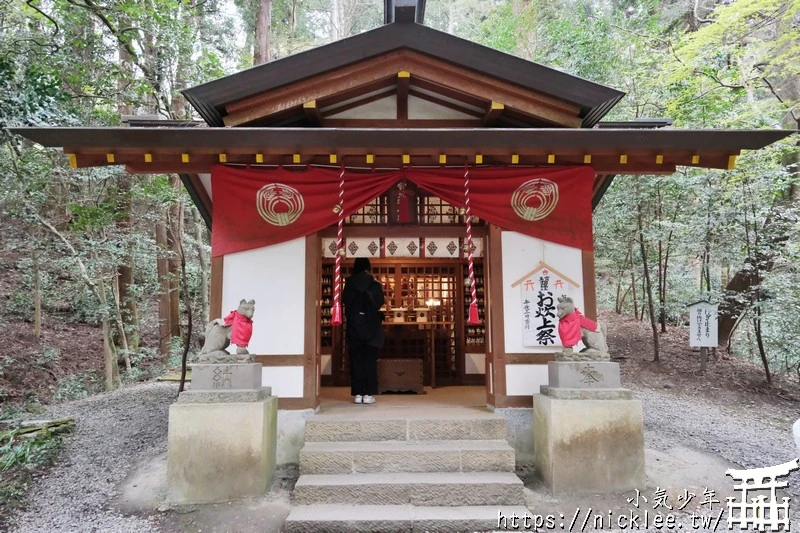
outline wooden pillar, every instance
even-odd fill
[[[209,320],[221,318],[222,310],[223,275],[224,256],[220,256],[211,258],[211,275],[209,297]]]
[[[487,304],[491,345],[491,349],[486,352],[490,355],[486,360],[491,363],[491,374],[489,374],[490,364],[486,364],[487,380],[487,403],[496,407],[504,407],[506,403],[506,361],[504,331],[504,324],[501,229],[495,225],[489,225],[486,256],[485,262],[488,281]],[[492,393],[490,394],[488,379],[492,380],[491,387]]]
[[[582,250],[582,266],[584,298],[584,310],[585,316],[593,320],[597,321],[597,303],[596,292],[595,269],[595,259],[593,250]]]
[[[305,406],[309,408],[316,408],[319,404],[319,392],[321,367],[320,342],[320,304],[321,296],[320,292],[321,266],[321,242],[318,233],[306,237],[305,269],[306,273],[304,344],[304,369],[303,398]]]

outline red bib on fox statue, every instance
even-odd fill
[[[564,316],[559,319],[558,331],[564,348],[570,348],[578,344],[582,339],[582,333],[581,328],[585,328],[591,331],[598,331],[598,324],[582,315],[577,308],[572,313]]]
[[[252,336],[253,326],[252,318],[254,313],[254,300],[247,301],[242,299],[238,309],[230,312],[223,320],[225,327],[231,327],[230,338],[230,343],[235,345],[240,349],[246,349]]]

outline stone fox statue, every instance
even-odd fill
[[[252,333],[252,318],[254,314],[255,300],[248,300],[242,299],[239,304],[238,309],[230,313],[223,319],[217,319],[209,322],[206,327],[204,345],[196,359],[197,362],[212,363],[253,362],[247,349]],[[236,355],[229,354],[225,349],[232,343],[237,346]]]
[[[576,309],[572,298],[566,296],[558,297],[557,312],[559,319],[558,331],[564,347],[571,348],[577,344],[579,340],[583,341],[586,348],[580,352],[591,359],[609,359],[606,341],[606,325],[595,322],[585,317]]]

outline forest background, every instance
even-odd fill
[[[7,128],[24,125],[119,126],[126,115],[153,115],[166,120],[196,120],[179,90],[379,26],[384,20],[381,0],[0,0],[0,340],[0,406],[33,410],[41,402],[73,398],[151,376],[178,365],[186,345],[195,348],[208,315],[209,233],[176,175],[131,176],[115,168],[70,170],[63,152],[41,148],[10,134]],[[651,324],[654,360],[671,364],[658,345],[661,333],[688,324],[686,305],[704,298],[721,304],[720,342],[731,354],[760,364],[767,386],[775,379],[800,381],[800,281],[798,136],[740,158],[734,171],[683,169],[672,176],[618,176],[594,213],[599,305]],[[800,124],[800,2],[793,0],[427,0],[426,25],[627,92],[606,120],[667,117],[683,128],[798,128]]]

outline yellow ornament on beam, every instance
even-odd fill
[[[77,168],[77,158],[76,154],[72,153],[68,155],[69,163],[71,168]]]
[[[555,162],[555,154],[548,154],[548,156],[547,160],[548,164],[554,164]]]
[[[292,160],[294,164],[298,164],[301,163],[301,158],[300,154],[296,153],[292,155]]]
[[[476,154],[475,157],[475,164],[479,164],[477,165],[483,164],[483,155],[481,154]]]
[[[699,164],[700,160],[700,156],[698,154],[694,154],[692,157],[692,164],[695,165]]]
[[[625,154],[620,155],[619,163],[621,164],[627,164],[628,160],[628,156]]]
[[[440,154],[439,157],[439,164],[441,165],[445,165],[447,161],[447,156],[444,154]]]
[[[152,154],[150,153],[145,153],[144,156],[144,161],[147,163],[152,163]]]
[[[590,164],[592,160],[592,156],[589,154],[585,154],[583,159],[583,163],[586,164]]]
[[[115,156],[113,153],[109,153],[108,155],[107,153],[107,162],[110,163],[115,163]]]
[[[372,165],[370,164],[374,164],[375,160],[375,158],[374,154],[366,154],[366,163]]]
[[[219,163],[226,163],[227,161],[227,155],[224,153],[220,153],[218,157],[219,157]]]
[[[329,159],[330,164],[336,164],[337,162],[337,155],[335,154],[330,154]]]
[[[263,163],[264,161],[264,157],[262,153],[257,153],[255,157],[256,161],[256,163]]]
[[[732,155],[728,158],[727,170],[731,170],[735,169],[736,161],[738,156]]]
[[[190,157],[188,153],[182,153],[181,158],[182,163],[189,163],[190,159]]]
[[[517,154],[512,154],[511,159],[511,164],[513,164],[515,165],[519,163],[519,155]]]
[[[664,159],[662,154],[658,154],[657,156],[656,154],[656,164],[660,164],[659,165],[663,164],[663,161]]]

